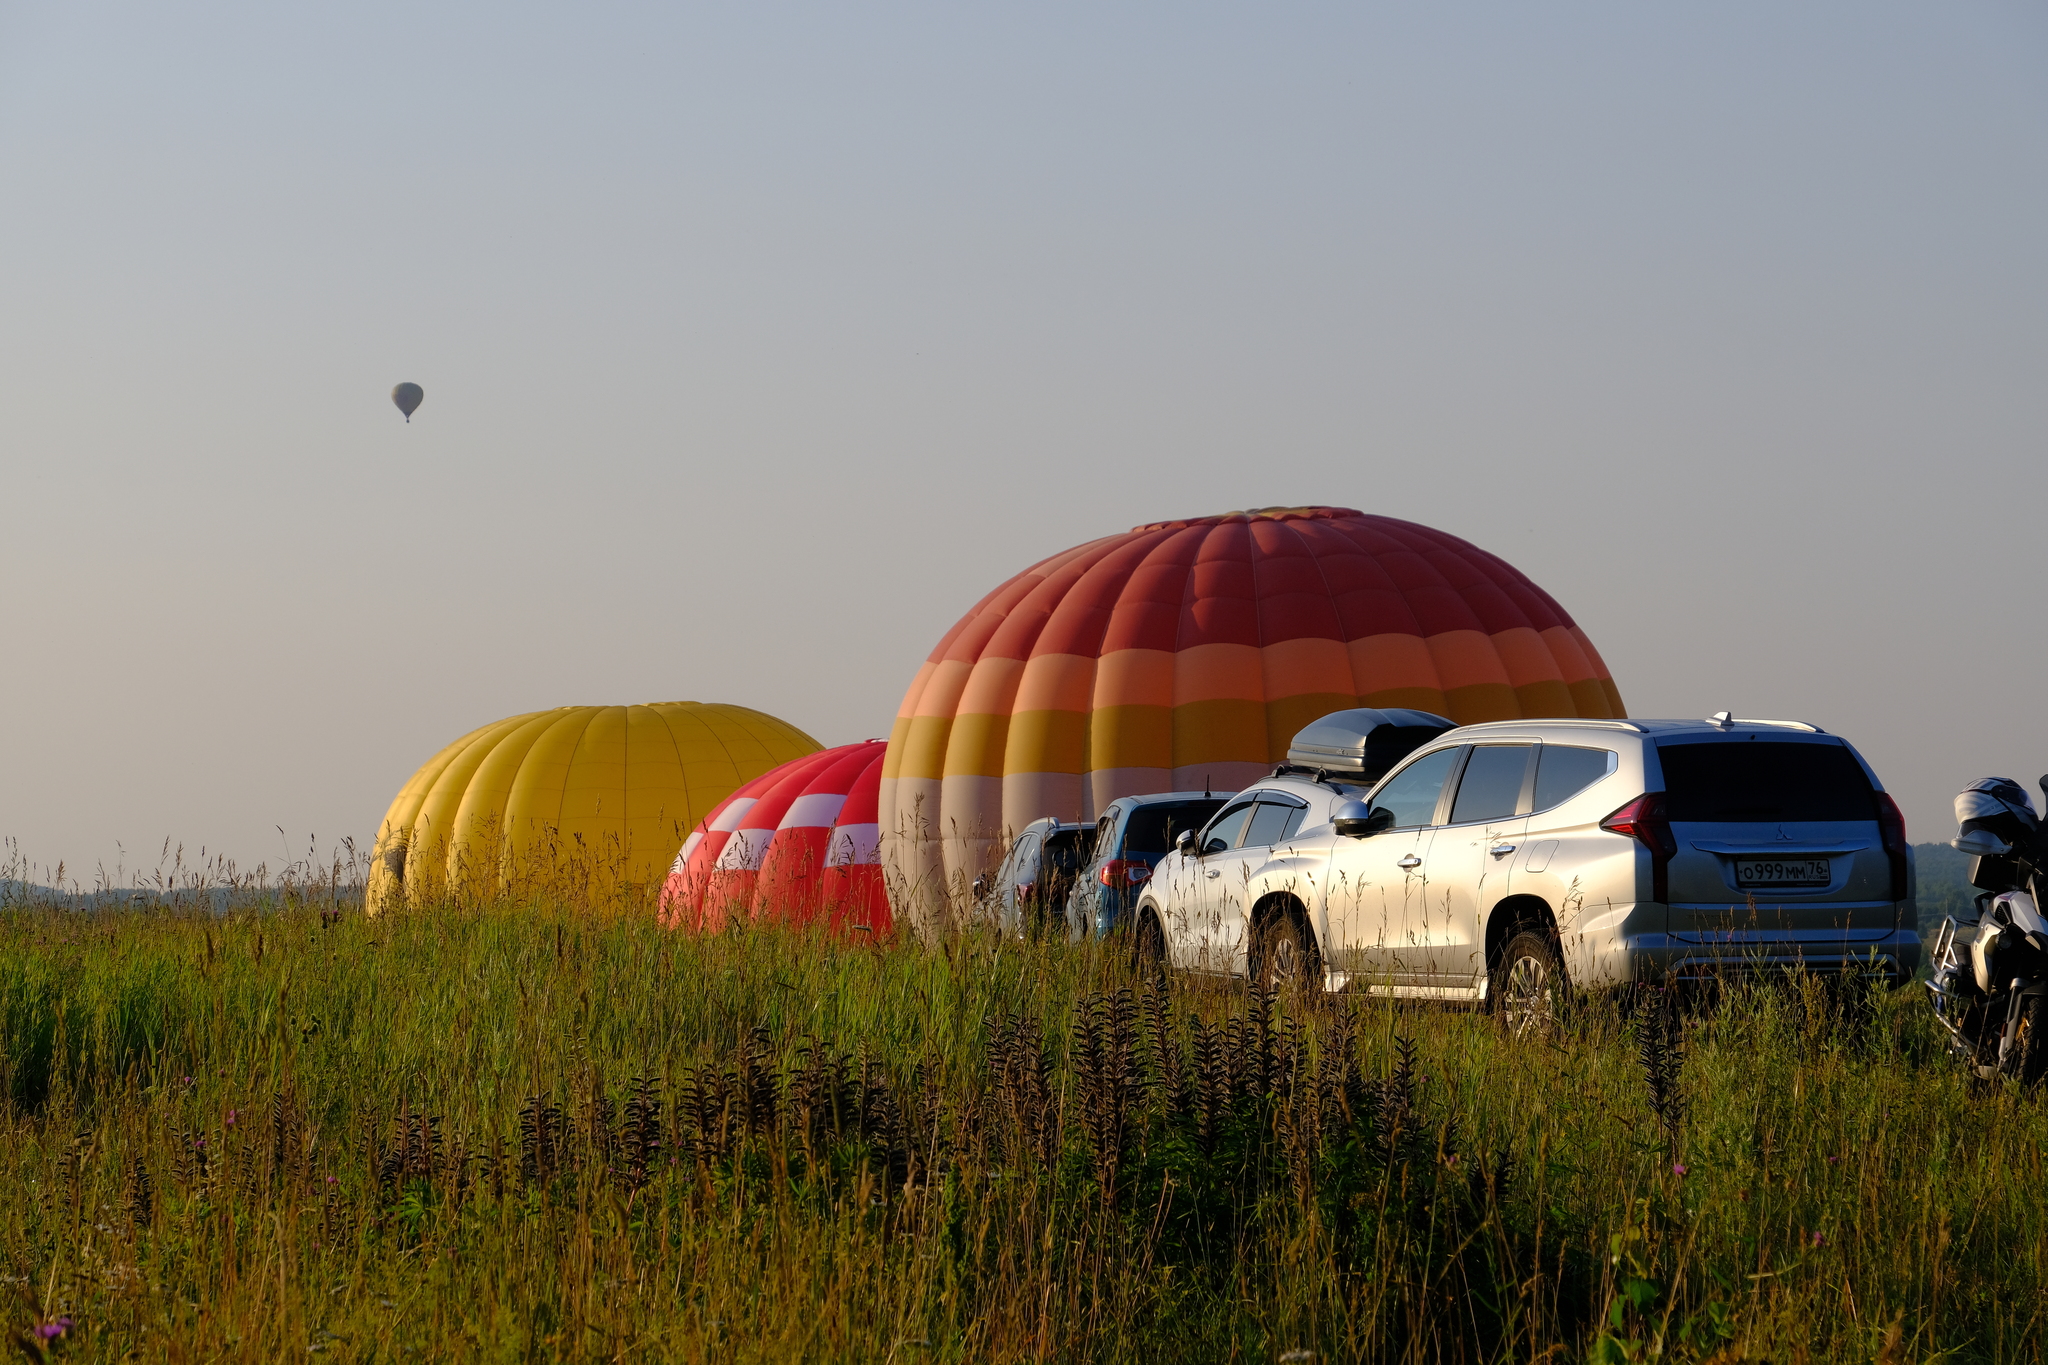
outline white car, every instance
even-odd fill
[[[1896,805],[1847,742],[1803,724],[1720,717],[1702,721],[1539,720],[1490,723],[1446,731],[1421,744],[1374,787],[1288,766],[1244,791],[1158,864],[1136,907],[1136,948],[1181,970],[1250,977],[1269,989],[1285,981],[1413,998],[1497,1003],[1518,1026],[1545,1016],[1568,984],[1601,985],[1788,968],[1909,980],[1920,958],[1910,850]]]

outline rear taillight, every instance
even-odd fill
[[[1646,847],[1651,854],[1653,875],[1652,900],[1668,904],[1668,865],[1678,848],[1668,820],[1666,797],[1664,793],[1646,793],[1613,812],[1600,822],[1601,828],[1636,839]]]
[[[1152,871],[1149,865],[1137,860],[1112,859],[1104,863],[1098,871],[1097,879],[1102,885],[1113,889],[1135,885],[1149,879]]]
[[[1887,793],[1879,792],[1877,796],[1878,818],[1883,845],[1889,859],[1891,888],[1889,899],[1896,901],[1904,900],[1908,894],[1910,854],[1906,828],[1902,813],[1894,800]]]

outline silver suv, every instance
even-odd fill
[[[1518,1025],[1542,1017],[1565,988],[1692,978],[1783,967],[1880,975],[1893,985],[1912,977],[1919,955],[1912,854],[1897,807],[1853,746],[1808,724],[1732,719],[1724,714],[1705,721],[1529,720],[1451,729],[1422,745],[1368,791],[1324,773],[1283,770],[1245,790],[1158,865],[1137,904],[1137,947],[1185,970],[1250,976],[1271,987],[1290,977],[1399,997],[1498,1003]]]

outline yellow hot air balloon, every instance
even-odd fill
[[[414,774],[391,803],[378,832],[366,900],[370,913],[402,904],[427,905],[445,898],[554,893],[577,899],[656,894],[681,841],[705,814],[744,782],[821,747],[811,736],[775,717],[742,706],[686,702],[625,706],[575,706],[518,715],[475,730],[441,750]]]

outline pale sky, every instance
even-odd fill
[[[1149,520],[1279,503],[1341,504],[1436,525],[1508,558],[1573,612],[1607,658],[1632,715],[1799,717],[1851,737],[1902,801],[1915,840],[1949,838],[1951,794],[1975,777],[2048,772],[2039,575],[2048,403],[2048,10],[2038,4],[610,5],[0,3],[0,831],[39,865],[152,867],[165,838],[257,863],[368,836],[405,777],[447,740],[506,714],[558,705],[698,698],[759,706],[833,743],[883,735],[919,660],[984,591],[1045,554]],[[408,427],[387,396],[404,379],[428,395]]]

